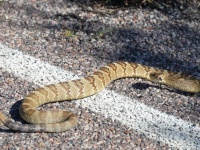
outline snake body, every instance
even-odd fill
[[[185,75],[181,73],[177,73],[146,66],[140,64],[125,62],[115,62],[107,65],[101,68],[89,76],[84,77],[84,78],[56,84],[49,85],[38,89],[30,93],[23,101],[20,107],[19,111],[20,115],[23,119],[32,124],[18,124],[13,122],[0,112],[0,120],[4,125],[13,130],[24,132],[60,132],[65,131],[74,127],[77,125],[77,119],[76,115],[70,112],[66,111],[59,110],[47,111],[39,111],[35,108],[46,103],[68,100],[72,100],[84,98],[95,94],[99,92],[105,88],[112,81],[120,78],[131,77],[143,78],[150,81],[164,84],[177,89],[188,92],[195,93],[200,92],[200,80],[194,78],[189,75]]]

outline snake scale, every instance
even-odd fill
[[[56,84],[48,85],[42,88],[37,89],[29,94],[23,101],[20,107],[19,112],[21,117],[26,121],[32,124],[18,124],[13,122],[0,112],[0,121],[6,126],[10,129],[22,132],[60,132],[65,131],[74,127],[77,125],[77,119],[76,115],[70,112],[61,110],[45,111],[39,111],[35,108],[46,103],[68,100],[72,100],[84,98],[95,94],[99,92],[105,88],[112,81],[120,78],[131,77],[143,78],[150,81],[167,85],[174,88],[184,91],[194,93],[200,92],[200,80],[193,77],[189,75],[185,75],[179,72],[173,72],[165,70],[158,69],[151,67],[145,66],[140,64],[125,62],[116,62],[107,65],[101,68],[89,76],[84,77],[84,78]]]

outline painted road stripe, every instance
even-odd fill
[[[77,105],[81,105],[84,109],[86,107],[93,111],[104,115],[113,119],[113,120],[117,120],[133,129],[145,134],[149,138],[166,143],[173,147],[181,149],[200,149],[200,127],[195,127],[192,123],[184,121],[173,116],[168,115],[145,105],[137,101],[125,96],[117,94],[116,92],[109,90],[105,90],[96,95],[86,98],[81,101],[76,101]],[[0,44],[0,67],[4,70],[12,74],[25,80],[32,82],[41,86],[49,84],[69,80],[76,79],[79,77],[72,73],[57,67],[51,65],[47,63],[33,57],[24,54],[18,50],[14,50]]]

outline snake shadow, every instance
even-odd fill
[[[137,82],[139,83],[132,84],[132,88],[140,90],[145,90],[151,87],[158,89],[164,89],[170,92],[174,92],[181,95],[187,96],[191,96],[200,97],[200,93],[192,93],[186,92],[176,89],[165,86],[161,85],[163,84],[158,84],[154,83],[154,86],[152,83],[151,85],[147,83],[143,83]]]
[[[20,100],[14,103],[11,107],[9,113],[11,116],[11,120],[14,120],[16,123],[19,122],[23,124],[28,123],[26,122],[22,119],[21,118],[19,112],[19,108],[22,103],[23,99],[21,100]],[[8,129],[0,129],[0,132],[2,132],[15,133],[19,131],[15,131],[7,128]]]
[[[10,114],[12,119],[19,122],[23,123],[27,123],[25,121],[21,119],[19,112],[19,109],[23,101],[23,100],[24,99],[20,100],[14,103],[11,107],[9,113]]]

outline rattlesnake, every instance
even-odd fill
[[[95,72],[91,75],[84,78],[56,84],[49,85],[38,89],[30,93],[23,101],[20,107],[19,112],[21,117],[26,121],[33,124],[17,124],[13,122],[6,117],[0,112],[0,120],[4,125],[13,130],[24,132],[61,132],[72,128],[77,125],[77,119],[76,115],[70,112],[58,110],[48,111],[40,111],[36,110],[37,107],[46,103],[59,101],[79,99],[93,95],[99,92],[105,88],[108,84],[114,80],[121,78],[130,77],[134,77],[143,78],[153,82],[161,83],[180,90],[188,92],[195,93],[200,92],[200,80],[194,78],[189,75],[185,75],[181,73],[177,73],[165,70],[162,70],[151,67],[145,66],[140,64],[125,62],[117,62],[106,65]]]

